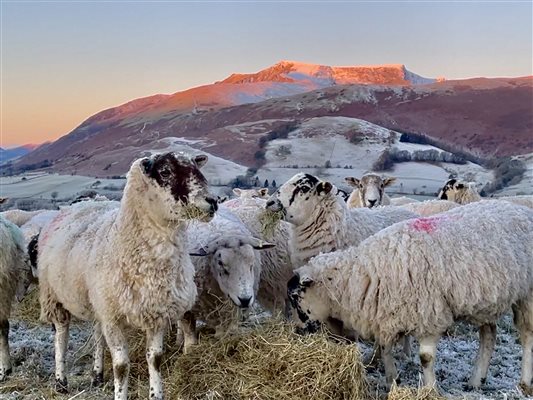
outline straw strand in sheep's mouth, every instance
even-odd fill
[[[259,215],[259,221],[261,225],[261,231],[266,237],[270,237],[274,234],[275,230],[279,223],[284,217],[284,210],[274,212],[266,209]]]

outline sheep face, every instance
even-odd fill
[[[237,196],[242,199],[266,199],[268,196],[268,190],[267,188],[257,189],[247,189],[233,188],[233,193]]]
[[[289,281],[287,285],[287,292],[290,303],[292,307],[296,312],[298,317],[296,323],[298,333],[303,334],[316,332],[324,322],[327,326],[330,319],[332,321],[330,308],[328,303],[320,293],[320,284],[316,282],[301,270],[295,274]]]
[[[252,306],[255,300],[255,295],[259,282],[260,269],[255,256],[254,249],[259,250],[275,247],[274,245],[252,237],[231,236],[215,240],[201,249],[190,254],[194,256],[211,256],[210,263],[211,274],[215,278],[220,289],[237,307],[246,308]]]
[[[438,199],[444,200],[455,201],[458,192],[465,189],[465,184],[460,182],[455,179],[449,179],[445,184],[438,194]]]
[[[296,225],[304,223],[317,208],[325,196],[330,193],[333,187],[330,182],[321,181],[317,178],[309,174],[298,173],[278,189],[267,201],[266,208],[274,212],[282,211],[286,221]]]
[[[197,208],[203,216],[198,217],[202,220],[208,221],[213,217],[218,205],[215,197],[209,193],[207,181],[200,171],[201,167],[207,163],[207,156],[201,155],[190,158],[182,154],[164,153],[141,159],[140,166],[147,179],[150,189],[149,193],[150,207],[157,210],[167,220],[176,220],[186,218],[193,218],[183,210]]]
[[[359,194],[361,198],[361,203],[366,207],[371,208],[382,205],[383,197],[385,190],[385,188],[395,182],[396,178],[391,177],[383,178],[374,174],[368,174],[359,179],[352,177],[346,177],[345,181],[353,187],[359,190]]]

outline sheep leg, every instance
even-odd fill
[[[163,399],[163,388],[160,371],[162,359],[163,351],[164,329],[161,329],[155,330],[149,330],[146,332],[147,344],[146,359],[147,359],[149,374],[149,395],[150,399]]]
[[[192,352],[192,346],[198,345],[198,338],[196,328],[196,318],[191,311],[186,312],[181,320],[179,325],[183,331],[184,339],[184,354],[188,354]]]
[[[520,335],[520,339],[522,347],[522,365],[520,386],[528,391],[532,382],[533,376],[533,298],[530,296],[529,300],[518,302],[513,308],[515,326],[518,328]]]
[[[390,344],[381,345],[381,357],[383,361],[385,369],[386,382],[388,386],[392,385],[394,381],[399,382],[397,371],[395,363],[392,352],[392,344],[388,343]]]
[[[522,359],[521,384],[521,386],[529,387],[531,385],[533,376],[533,332],[524,330],[520,333],[521,339],[523,352]]]
[[[176,333],[176,345],[181,348],[183,345],[184,347],[184,332],[182,326],[181,321],[179,321],[177,322]]]
[[[371,371],[377,368],[381,357],[381,348],[377,340],[374,344],[372,352],[369,357],[365,358],[364,363],[367,369],[367,370]]]
[[[437,344],[439,340],[439,336],[430,336],[419,339],[420,347],[419,354],[421,365],[423,370],[424,378],[424,384],[430,386],[434,386],[436,382],[434,367],[436,355]]]
[[[92,375],[92,385],[95,387],[99,387],[103,385],[104,381],[104,377],[103,373],[104,369],[104,341],[101,326],[99,322],[95,322],[93,334],[94,334],[95,344],[94,359],[94,363]]]
[[[469,385],[474,388],[479,388],[486,378],[491,357],[494,350],[496,339],[496,324],[486,324],[481,326],[479,331],[480,341],[479,349],[473,374],[469,382]]]
[[[408,359],[408,360],[412,358],[411,345],[411,340],[409,335],[403,335],[402,339],[403,347],[403,352],[404,358]]]
[[[128,386],[128,382],[130,366],[127,341],[121,329],[114,323],[103,323],[102,328],[104,335],[106,341],[111,354],[113,367],[114,379],[114,388],[115,400],[127,400]]]
[[[63,322],[54,322],[55,332],[55,338],[54,342],[55,350],[55,369],[56,391],[60,393],[67,393],[68,389],[68,386],[66,374],[66,354],[68,346],[69,328],[70,318],[66,318]]]
[[[4,380],[8,374],[10,374],[12,370],[11,359],[10,360],[9,347],[8,337],[9,331],[9,323],[7,319],[3,320],[0,320],[0,382]]]

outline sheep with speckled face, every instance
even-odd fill
[[[445,200],[449,200],[461,204],[467,204],[483,200],[475,188],[475,183],[471,182],[463,182],[456,179],[450,179],[445,184],[438,194],[438,199]],[[519,195],[515,196],[506,196],[494,197],[491,199],[502,200],[528,207],[533,209],[533,195]]]
[[[55,325],[56,388],[61,391],[67,390],[65,357],[71,314],[83,320],[94,320],[96,342],[93,375],[93,384],[103,384],[103,335],[112,355],[114,377],[115,399],[127,399],[129,367],[128,346],[124,333],[126,325],[142,329],[146,335],[150,399],[161,399],[163,395],[160,367],[163,348],[163,336],[169,322],[182,318],[194,305],[197,293],[194,281],[194,268],[186,247],[186,221],[192,218],[212,219],[217,208],[216,199],[209,194],[206,179],[199,170],[207,161],[207,156],[202,155],[191,158],[182,154],[164,153],[134,161],[127,175],[127,181],[121,202],[82,202],[62,210],[56,218],[41,231],[38,246],[41,318]]]
[[[348,208],[359,208],[364,207],[371,208],[383,205],[387,205],[391,204],[390,198],[385,192],[385,188],[395,182],[397,178],[391,177],[384,178],[374,174],[366,174],[360,179],[353,177],[346,177],[345,181],[354,188],[347,201]]]
[[[530,387],[533,373],[533,246],[533,211],[528,208],[498,201],[484,201],[454,209],[436,216],[400,222],[385,229],[365,240],[359,246],[315,257],[305,266],[297,270],[288,285],[289,297],[297,312],[301,332],[315,331],[322,323],[348,326],[364,337],[376,339],[381,345],[387,380],[390,384],[397,375],[390,348],[400,335],[407,332],[417,337],[420,343],[420,358],[426,385],[435,385],[434,367],[437,343],[441,335],[458,319],[469,321],[480,326],[480,349],[470,384],[478,388],[485,378],[495,342],[496,323],[500,316],[512,307],[523,347],[522,384]]]
[[[290,222],[290,245],[292,261],[294,268],[300,266],[316,255],[342,249],[350,246],[357,245],[363,240],[382,229],[399,221],[416,217],[417,215],[399,207],[381,207],[376,209],[356,208],[348,210],[346,205],[340,197],[336,195],[336,190],[332,184],[326,181],[322,181],[310,174],[298,173],[280,187],[267,201],[267,209],[276,212],[282,211],[285,221]]]
[[[31,281],[31,272],[27,254],[26,255],[24,240],[20,229],[14,224],[0,216],[0,382],[4,380],[8,374],[12,371],[12,365],[10,357],[8,337],[9,331],[9,318],[13,301],[16,298],[21,299],[25,293]]]

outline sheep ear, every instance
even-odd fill
[[[300,279],[300,286],[305,287],[310,287],[314,284],[314,280],[309,277],[304,277]]]
[[[261,197],[267,196],[268,194],[268,188],[263,188],[259,190],[259,193]]]
[[[202,168],[207,162],[208,160],[208,156],[203,154],[194,157],[194,161],[196,164],[198,168]]]
[[[234,188],[233,191],[234,194],[240,197],[242,193],[242,190],[238,188]]]
[[[345,177],[345,180],[350,186],[357,187],[355,188],[359,187],[359,183],[360,183],[359,179],[358,179],[354,177]]]
[[[146,158],[141,161],[141,164],[143,168],[145,174],[149,174],[151,172],[153,165],[153,160],[149,158]]]
[[[250,243],[253,248],[257,250],[262,250],[271,248],[275,247],[275,244],[263,241],[254,237],[253,239],[252,237]]]
[[[384,178],[383,181],[384,186],[386,187],[392,184],[396,181],[397,178],[395,177],[386,177],[388,178]]]
[[[228,200],[228,197],[226,196],[220,197],[222,196],[218,196],[218,203],[223,203]]]
[[[199,249],[189,253],[190,256],[207,256],[209,255],[204,248],[201,248]]]
[[[331,183],[326,181],[322,181],[318,183],[316,190],[318,195],[321,195],[323,191],[325,195],[326,194],[330,193],[333,187]]]
[[[465,188],[465,185],[461,183],[458,183],[456,186],[457,189],[461,189]]]

